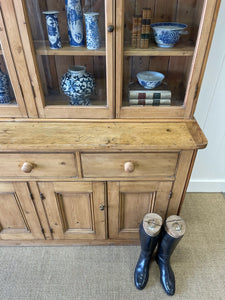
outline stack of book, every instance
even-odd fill
[[[171,105],[171,91],[168,87],[167,83],[163,83],[158,87],[154,89],[150,90],[144,89],[144,88],[140,86],[138,82],[135,83],[130,85],[129,90],[129,95],[128,93],[129,99],[129,105],[143,105],[162,106]]]
[[[150,31],[150,27],[152,15],[152,12],[150,8],[144,8],[142,11],[142,15],[136,15],[133,17],[132,36],[132,47],[137,48],[143,48],[141,49],[147,48],[149,47]]]

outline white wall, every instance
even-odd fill
[[[207,64],[205,73],[197,106],[195,116],[200,126],[203,130],[208,140],[208,144],[207,148],[203,150],[199,150],[194,167],[188,189],[189,192],[225,192],[225,0],[222,0],[216,26],[213,40]]]

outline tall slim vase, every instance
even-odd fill
[[[44,14],[46,18],[47,32],[48,32],[49,46],[52,49],[58,49],[62,47],[61,43],[60,32],[59,34],[58,16],[59,11],[44,11],[43,14]]]
[[[101,48],[100,47],[100,38],[98,21],[99,13],[95,12],[84,13],[85,18],[86,30],[86,41],[87,47],[89,50],[93,50]]]
[[[83,17],[81,4],[80,0],[65,0],[65,4],[67,16],[68,32],[69,38],[69,42],[70,46],[75,47],[85,46],[84,45],[83,22]]]

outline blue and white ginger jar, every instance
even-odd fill
[[[9,79],[8,75],[4,73],[0,70],[0,104],[7,104],[11,102],[11,100],[9,88]]]
[[[70,46],[75,47],[77,47],[84,46],[84,42],[83,23],[83,17],[81,4],[80,0],[65,0],[65,4],[67,16],[68,33],[69,37],[69,42]]]
[[[76,66],[71,66],[68,70],[68,72],[64,74],[61,78],[61,88],[64,93],[69,97],[70,97],[70,104],[73,105],[89,105],[90,101],[89,97],[94,94],[96,86],[95,84],[95,80],[92,74],[87,72],[86,71],[86,67],[84,66],[74,65]]]

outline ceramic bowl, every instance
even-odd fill
[[[188,33],[184,31],[188,26],[188,25],[180,23],[170,22],[163,22],[159,23],[155,23],[151,24],[151,28],[153,29],[154,33],[154,37],[156,42],[159,47],[167,48],[171,48],[172,47],[178,42],[181,35],[183,34],[187,34]]]
[[[137,74],[137,78],[141,86],[142,86],[147,89],[153,89],[156,87],[160,85],[165,76],[161,73],[152,71],[142,71],[144,72],[140,72]]]

